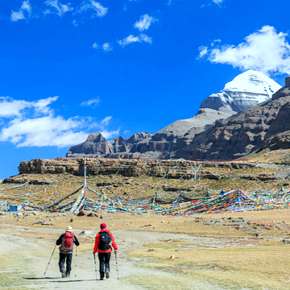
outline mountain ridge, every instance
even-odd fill
[[[193,145],[198,147],[201,141],[200,136],[207,132],[218,124],[231,120],[232,116],[246,111],[262,103],[268,102],[272,97],[271,93],[277,90],[281,91],[281,86],[264,74],[256,71],[249,70],[239,75],[225,85],[223,90],[208,97],[202,102],[199,112],[191,118],[176,121],[164,128],[153,134],[145,132],[139,132],[127,139],[121,137],[115,138],[112,142],[108,141],[99,133],[94,136],[89,137],[84,143],[70,147],[68,155],[83,154],[89,154],[98,156],[128,158],[147,158],[156,158],[163,159],[180,158],[191,159],[194,157],[207,159],[206,155],[200,153],[195,155],[190,151],[194,152]],[[248,88],[244,87],[246,84]],[[91,141],[95,138],[95,141]]]
[[[216,123],[214,126],[198,135],[194,138],[192,143],[187,148],[183,148],[184,152],[180,152],[176,155],[187,155],[187,158],[192,159],[226,160],[239,158],[246,155],[266,149],[274,150],[279,149],[285,149],[290,148],[290,97],[288,83],[287,81],[284,87],[274,94],[272,99],[260,105],[254,107],[245,112],[242,112],[222,121]]]

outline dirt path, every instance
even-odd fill
[[[0,253],[1,257],[0,272],[0,289],[87,289],[116,289],[120,290],[125,289],[176,289],[169,284],[159,288],[148,285],[143,288],[139,286],[131,284],[131,277],[161,277],[165,279],[173,279],[174,274],[163,271],[157,271],[153,269],[141,268],[133,261],[129,260],[124,253],[130,248],[140,247],[145,243],[169,239],[190,240],[193,245],[208,247],[222,247],[222,242],[212,238],[191,237],[186,235],[165,234],[161,233],[131,232],[116,232],[122,249],[123,249],[119,258],[119,269],[120,279],[117,279],[117,274],[114,256],[112,260],[111,279],[104,281],[97,280],[98,276],[94,270],[94,262],[89,250],[85,250],[79,251],[78,256],[74,255],[73,262],[73,270],[70,279],[60,279],[57,264],[58,255],[57,250],[54,256],[46,278],[43,277],[43,273],[53,246],[53,242],[39,237],[27,237],[21,236],[21,229],[16,229],[20,231],[16,236],[12,237],[7,234],[7,230],[1,230],[0,235]],[[223,289],[215,285],[213,285],[207,282],[193,281],[188,281],[188,289]],[[42,232],[48,232],[52,230],[43,228]],[[6,280],[2,277],[8,277]],[[94,233],[87,233],[89,235]]]

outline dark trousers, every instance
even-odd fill
[[[59,256],[59,268],[61,273],[63,273],[70,274],[71,270],[72,258],[73,254],[71,253],[60,253]],[[65,264],[66,262],[66,266],[65,268]]]
[[[110,272],[110,263],[111,253],[98,253],[99,263],[99,270],[101,274],[105,273]]]

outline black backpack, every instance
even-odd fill
[[[107,232],[100,232],[99,235],[100,233],[100,238],[99,249],[102,250],[107,250],[111,249],[111,245],[110,245],[112,241],[111,237],[110,236]]]

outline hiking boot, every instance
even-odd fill
[[[110,275],[109,272],[106,272],[106,279],[109,279]]]

